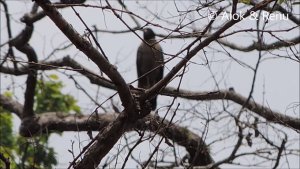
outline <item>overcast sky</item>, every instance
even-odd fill
[[[296,117],[298,116],[299,107],[295,110],[290,108],[299,101],[299,63],[287,59],[279,58],[271,59],[273,51],[263,52],[263,61],[259,67],[253,97],[258,102],[285,114]],[[205,64],[205,59],[203,52],[199,52],[192,60],[183,79],[182,88],[193,91],[206,91],[217,90],[212,74],[214,74],[220,89],[227,89],[234,86],[235,91],[247,97],[249,93],[253,76],[253,71],[233,61],[227,56],[222,53],[222,48],[216,43],[212,43],[206,50],[209,61],[213,63],[211,67],[211,73]],[[126,34],[99,34],[99,42],[104,50],[110,62],[115,63],[128,84],[137,78],[135,62],[136,56],[136,51],[141,40],[132,33]],[[55,48],[69,44],[69,42],[65,37],[48,18],[45,18],[35,23],[35,31],[29,43],[35,48],[39,58],[46,58]],[[75,8],[86,22],[88,26],[97,25],[98,29],[117,30],[125,30],[126,28],[111,12],[103,11],[100,9],[84,8]],[[78,153],[78,142],[86,140],[83,144],[88,143],[88,138],[85,133],[65,133],[61,136],[56,134],[52,134],[49,141],[51,145],[56,147],[55,150],[58,153],[59,167],[67,166],[73,156],[66,151],[71,148],[71,140],[76,141],[75,148]],[[153,12],[159,14],[167,20],[179,22],[183,18],[177,17],[172,17],[178,15],[175,7],[184,9],[193,2],[188,1],[176,2],[177,7],[173,1],[161,2],[163,1],[141,1],[140,4],[143,4]],[[14,36],[21,31],[24,26],[19,20],[24,13],[30,11],[32,3],[31,1],[14,1],[10,0],[8,3],[9,9],[12,19],[12,27]],[[72,81],[62,74],[63,71],[52,71],[48,74],[54,73],[58,74],[65,84],[64,92],[72,94],[77,99],[84,113],[91,113],[96,106],[91,104],[91,101],[81,92],[76,89]],[[98,73],[98,68],[79,51],[74,46],[65,51],[57,53],[50,59],[58,59],[68,55],[72,56],[81,63]],[[175,54],[193,39],[173,39],[161,41],[161,45],[165,53]],[[164,26],[169,26],[172,30],[177,25],[170,25],[163,23],[152,17],[134,1],[125,1],[128,8],[154,23],[158,23]],[[85,28],[71,9],[61,9],[62,14],[81,35],[85,32]],[[258,58],[258,52],[241,53],[232,50],[228,50],[233,56],[254,67]],[[14,78],[16,83],[15,90],[18,101],[23,102],[24,83],[27,77],[23,76]],[[227,39],[236,41],[239,45],[246,46],[252,42],[254,38],[251,34],[243,34],[243,36],[236,35]],[[273,20],[267,27],[267,29],[282,29],[291,26],[290,22],[283,20]],[[1,44],[7,41],[7,33],[3,8],[1,8]],[[89,86],[85,89],[93,95],[97,91],[97,87],[90,84],[86,78],[77,77],[82,86]],[[245,28],[255,28],[255,22],[247,19],[230,30]],[[5,92],[8,85],[11,84],[11,77],[1,74],[1,93]],[[172,99],[168,97],[159,96],[158,107],[167,105]],[[101,102],[115,92],[101,88],[104,93],[100,96],[98,101]],[[176,59],[165,66],[165,73],[166,73],[181,59]],[[218,154],[216,149],[212,148],[213,156],[216,161],[222,159],[223,153]],[[187,108],[195,103],[179,99],[178,102],[182,102],[182,107]],[[194,23],[196,28],[208,23],[208,20],[203,19]],[[167,31],[163,29],[152,27],[155,32],[167,34]],[[124,13],[123,17],[131,26],[134,22]],[[300,32],[295,32],[287,34],[282,34],[283,37],[293,37]],[[15,132],[18,132],[19,119],[15,119]],[[178,84],[178,77],[169,85],[176,87]],[[291,161],[290,166],[299,167],[299,163]],[[146,143],[140,147],[145,146],[151,149],[150,143]],[[27,59],[18,52],[19,59]],[[135,167],[132,162],[128,162],[128,167]],[[190,19],[196,18],[199,16],[193,15],[189,15]],[[93,1],[88,4],[99,4],[99,1]],[[276,51],[276,53],[285,54],[287,51]],[[275,39],[266,38],[267,43]],[[114,5],[118,6],[115,1],[109,1]],[[144,152],[136,152],[147,155],[148,151]],[[124,144],[124,140],[120,140],[119,144]],[[1,58],[6,50],[1,51]],[[118,97],[114,97],[114,101],[118,101]],[[142,36],[141,32],[137,33]],[[113,151],[117,150],[116,146]]]

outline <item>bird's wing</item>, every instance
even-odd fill
[[[157,82],[163,78],[164,70],[164,66],[163,65],[159,68],[157,69],[159,69],[159,73],[157,77]],[[162,48],[159,46],[159,51],[160,51],[158,55],[158,60],[160,64],[162,64],[164,60]]]
[[[144,59],[145,55],[145,52],[143,48],[144,48],[143,44],[141,44],[138,49],[136,59],[136,65],[138,78],[142,76],[142,75],[146,73],[144,69],[146,68],[143,68],[145,63],[144,64],[145,60],[144,61],[145,57]]]
[[[142,66],[142,59],[143,55],[142,46],[139,46],[137,53],[137,57],[136,62],[137,72],[138,78],[143,75],[142,68],[141,70]]]

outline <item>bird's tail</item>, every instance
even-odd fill
[[[157,103],[157,96],[154,96],[150,101],[152,110],[154,111],[156,109]]]

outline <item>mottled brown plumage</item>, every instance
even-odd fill
[[[137,73],[139,78],[138,83],[138,87],[141,88],[147,89],[151,87],[163,78],[163,66],[159,66],[163,63],[163,53],[161,47],[157,42],[155,38],[155,33],[149,28],[147,28],[143,30],[144,34],[144,39],[148,44],[142,42],[138,49],[137,54]],[[156,110],[157,100],[157,96],[153,96],[155,97],[151,98],[150,102],[152,106],[152,110]]]

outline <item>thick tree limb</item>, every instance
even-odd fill
[[[29,62],[37,63],[37,56],[34,50],[28,43],[32,35],[33,31],[33,25],[32,23],[28,21],[28,16],[24,14],[24,17],[20,20],[26,24],[24,30],[9,43],[10,45],[16,47],[20,52],[24,53],[27,57]],[[33,68],[35,67],[33,65],[29,65],[29,69],[30,71],[27,78],[26,85],[24,106],[22,114],[22,119],[25,118],[32,118],[34,115],[33,108],[34,102],[35,88],[37,81],[37,70]]]
[[[10,112],[14,113],[15,114],[20,118],[21,118],[21,116],[23,109],[23,105],[20,103],[14,100],[4,96],[5,95],[0,94],[0,105],[5,109]]]
[[[76,71],[80,73],[84,76],[88,78],[92,84],[96,84],[110,89],[116,90],[116,86],[109,80],[104,78],[105,77],[100,76],[95,73],[74,60],[68,56],[64,57],[64,58],[51,61],[44,62],[42,61],[38,63],[28,63],[28,65],[34,65],[35,69],[44,71],[46,70],[65,69],[73,71]],[[17,75],[15,76],[25,75],[29,73],[29,66],[26,65],[19,68],[16,72],[14,68],[1,66],[0,68],[0,72],[7,74]],[[16,62],[21,62],[19,61],[13,61]]]
[[[9,41],[9,46],[14,46],[28,57],[28,65],[19,69],[0,66],[0,71],[13,74],[28,74],[26,85],[24,108],[18,103],[11,100],[0,95],[0,105],[7,109],[16,113],[22,120],[21,131],[27,132],[26,136],[31,136],[39,131],[41,132],[64,131],[100,131],[88,149],[82,160],[77,163],[71,163],[76,168],[95,168],[126,131],[132,131],[133,129],[144,130],[148,130],[159,134],[163,137],[174,140],[178,144],[184,146],[191,156],[195,165],[207,166],[208,165],[213,166],[214,161],[211,157],[207,146],[202,138],[188,130],[165,120],[150,115],[144,118],[138,115],[136,105],[133,98],[132,93],[137,92],[139,97],[143,90],[133,89],[129,88],[125,81],[113,65],[109,63],[104,53],[99,52],[86,40],[79,35],[64,19],[48,0],[36,0],[44,10],[42,15],[36,16],[36,19],[44,17],[46,13],[76,47],[88,56],[103,72],[107,74],[111,81],[99,76],[68,57],[61,60],[47,62],[48,66],[38,62],[35,52],[28,42],[31,37],[33,26],[31,21],[25,21],[29,31],[15,39]],[[118,91],[125,110],[117,115],[115,114],[106,114],[91,116],[76,116],[72,115],[64,116],[59,116],[59,112],[42,114],[36,118],[30,118],[34,116],[33,106],[34,100],[34,91],[36,83],[37,70],[47,70],[61,68],[61,66],[71,67],[71,70],[77,71],[89,79],[93,83]],[[215,40],[219,39],[221,34],[233,25],[240,21],[230,21],[213,34],[201,42],[201,37],[199,37],[185,49],[181,51],[178,55],[185,51],[187,52],[186,57],[173,68],[166,78],[148,90],[144,96],[148,98],[160,92],[164,95],[196,100],[212,100],[225,99],[233,101],[252,111],[270,121],[293,128],[299,131],[299,119],[283,115],[259,104],[252,100],[246,99],[242,96],[232,91],[194,92],[190,95],[188,91],[177,90],[165,87],[169,82],[183,67],[185,68],[187,62],[201,50]],[[257,4],[250,10],[254,11],[265,7],[273,0],[266,0],[261,3]],[[277,163],[278,162],[282,152],[279,151]],[[242,130],[241,132],[240,143],[242,146]],[[75,1],[63,0],[62,1],[71,3]],[[32,12],[37,13],[37,6]],[[77,15],[85,25],[78,13]],[[227,160],[230,164],[231,159]],[[85,0],[77,0],[81,2]],[[141,104],[140,107],[145,107]],[[248,12],[244,16],[250,13]]]
[[[172,140],[179,145],[184,146],[191,156],[192,160],[197,151],[201,152],[196,161],[195,166],[202,165],[208,165],[214,162],[212,158],[209,153],[208,147],[200,137],[186,128],[180,127],[166,120],[161,124],[162,119],[151,115],[139,120],[134,124],[126,124],[122,123],[123,117],[118,117],[116,113],[101,114],[97,116],[81,116],[71,115],[63,117],[58,117],[56,114],[58,113],[43,113],[39,118],[39,123],[42,128],[44,132],[61,131],[87,131],[91,130],[95,131],[108,130],[110,131],[110,136],[105,137],[100,134],[97,137],[109,138],[105,144],[99,144],[97,143],[89,149],[96,149],[102,147],[101,149],[105,149],[101,146],[107,146],[114,145],[124,131],[119,131],[118,128],[126,128],[126,131],[131,131],[135,128],[139,130],[147,130],[153,132],[159,131],[158,134],[168,139]],[[94,167],[94,165],[98,164],[98,161],[93,163],[94,160],[98,160],[100,155],[102,159],[107,152],[102,152],[98,154],[96,159],[93,153],[89,151],[87,161],[81,163],[77,168],[86,167]],[[115,127],[120,125],[127,125],[127,127]],[[200,150],[197,150],[198,144],[200,144]]]
[[[139,120],[136,127],[141,130],[143,129],[151,131],[156,133],[156,132],[163,137],[165,137],[186,148],[190,155],[190,163],[194,162],[193,165],[196,166],[205,166],[214,163],[214,161],[210,155],[208,146],[205,143],[198,135],[192,132],[188,129],[169,122],[168,120],[163,120],[163,119],[159,117],[155,117],[151,115],[148,115],[147,117],[141,120]],[[199,149],[196,148],[199,147]],[[198,155],[196,154],[199,153]]]
[[[95,131],[99,131],[117,118],[116,114],[100,114],[98,117],[94,116],[93,117],[87,116],[77,116],[71,115],[63,117],[56,116],[60,113],[45,113],[37,118],[38,120],[37,122],[43,131],[43,132],[62,131],[87,131],[91,130]],[[196,93],[180,90],[178,92],[174,90],[176,89],[166,88],[162,94],[196,100],[204,100],[225,99],[232,100],[236,102],[240,102],[241,105],[245,103],[246,98],[237,94],[232,91],[201,92]],[[186,133],[187,129],[183,128],[179,128],[175,125],[170,125],[168,128],[160,127],[164,130],[158,132],[159,134],[173,140],[178,144],[184,146],[191,155],[196,151],[192,149],[188,149],[188,147],[195,147],[195,143],[199,141],[198,136],[190,133]],[[288,126],[298,130],[299,128],[299,119],[289,117],[278,113],[269,109],[264,108],[260,105],[258,105],[253,101],[249,101],[248,105],[244,106],[249,109],[270,121],[284,125],[288,124]],[[15,112],[18,116],[22,109],[22,105],[0,94],[0,100],[1,106],[10,111]],[[137,122],[135,127],[141,130],[144,129],[156,132],[160,123],[155,122],[148,124],[145,123],[145,121],[149,121],[150,116],[147,117]],[[208,156],[201,156],[202,160],[210,161],[204,164],[212,163],[212,159]],[[198,139],[192,139],[195,141],[191,141],[186,140],[186,136],[190,139],[195,137]],[[167,126],[168,122],[166,120],[163,126]],[[204,142],[200,142],[202,146],[203,143]],[[295,126],[291,126],[295,123]],[[128,127],[127,130],[131,130]]]
[[[26,82],[26,87],[24,99],[24,104],[21,116],[21,120],[22,120],[20,128],[20,135],[27,137],[31,137],[33,135],[39,130],[39,126],[36,122],[33,107],[34,105],[35,87],[37,83],[37,71],[34,67],[34,65],[29,65],[29,71]],[[28,15],[24,15],[21,21],[25,23],[27,25],[26,26],[21,33],[9,42],[10,45],[16,47],[18,50],[26,55],[29,63],[37,63],[38,61],[37,56],[34,50],[28,43],[32,35],[33,31],[33,23],[31,23],[28,19]],[[34,13],[37,10],[33,10]]]
[[[181,127],[166,120],[161,125],[162,118],[156,117],[149,115],[144,118],[139,120],[135,123],[129,124],[123,124],[124,117],[118,117],[118,113],[113,113],[101,114],[92,116],[86,115],[87,116],[82,115],[76,116],[78,115],[59,116],[60,112],[50,112],[48,113],[42,113],[36,118],[40,128],[39,130],[43,133],[59,132],[74,131],[102,131],[103,129],[108,130],[108,128],[112,129],[109,133],[114,136],[103,137],[100,133],[97,137],[107,138],[109,142],[103,145],[110,147],[109,145],[113,146],[114,142],[110,139],[115,138],[114,140],[116,141],[121,137],[122,133],[127,131],[131,131],[135,128],[139,130],[146,130],[157,133],[163,137],[172,140],[179,145],[185,147],[191,156],[192,160],[197,151],[201,152],[195,161],[195,166],[202,165],[208,165],[213,163],[213,160],[209,153],[209,149],[202,139],[197,135],[186,128]],[[14,101],[2,95],[0,95],[1,106],[8,110],[13,112],[20,117],[23,107],[20,103]],[[126,129],[126,131],[119,131],[118,128]],[[127,127],[122,126],[117,128],[117,126],[121,125],[127,125]],[[202,150],[196,150],[197,146]],[[96,144],[94,148],[101,145]],[[103,154],[103,158],[106,153],[103,152]],[[92,156],[91,157],[86,159],[91,160]],[[112,128],[115,124],[116,128]]]
[[[24,104],[23,117],[33,117],[34,115],[33,107],[34,103],[35,88],[37,83],[37,70],[31,65],[32,66],[29,66],[30,73],[29,71],[26,83],[25,97],[24,100],[25,100]],[[20,47],[17,47],[18,50],[26,54],[29,62],[37,62],[37,58],[36,54],[34,50],[29,44],[26,44]]]
[[[132,131],[135,127],[139,130],[147,130],[153,132],[159,131],[158,134],[168,139],[172,140],[179,145],[184,146],[191,156],[192,160],[197,151],[201,153],[195,161],[195,166],[203,166],[211,164],[214,162],[212,158],[209,153],[208,147],[200,137],[186,128],[180,127],[166,120],[161,124],[162,119],[151,115],[149,115],[144,118],[139,120],[131,126],[120,128],[127,128],[127,131]],[[101,130],[114,122],[115,124],[108,127],[112,131],[111,136],[106,138],[111,138],[108,143],[91,147],[91,149],[97,148],[97,146],[106,146],[112,144],[114,139],[113,138],[117,136],[121,136],[118,130],[111,129],[115,125],[127,125],[121,123],[121,119],[119,120],[115,113],[105,114],[100,114],[98,117],[94,116],[92,118],[89,116],[81,116],[77,117],[72,115],[64,117],[57,117],[55,113],[47,113],[41,115],[39,119],[39,123],[43,128],[43,130],[48,132],[55,131],[86,131],[90,130],[97,131]],[[82,163],[85,167],[88,163],[94,160],[92,155],[90,155],[89,161],[86,161],[87,163]],[[197,150],[198,144],[200,144],[200,150]],[[96,137],[102,137],[101,134]],[[105,155],[101,153],[100,156]]]
[[[73,44],[89,58],[98,66],[100,70],[104,72],[112,81],[116,86],[119,93],[120,98],[125,109],[129,109],[131,113],[132,110],[133,112],[134,107],[133,98],[131,94],[128,86],[120,74],[117,70],[116,67],[109,63],[107,59],[101,54],[99,53],[97,49],[92,46],[89,41],[80,36],[78,32],[66,21],[56,9],[55,7],[51,6],[51,2],[47,0],[36,0],[36,3],[43,8],[43,9],[47,15],[56,25],[66,36]]]
[[[277,111],[271,109],[255,102],[255,101],[251,100],[245,105],[247,98],[241,95],[236,92],[234,92],[227,90],[216,91],[204,92],[206,91],[201,92],[182,90],[177,91],[177,89],[169,87],[167,87],[159,93],[162,95],[176,97],[193,100],[230,100],[246,108],[269,121],[283,125],[300,131],[300,119],[291,117],[283,114]],[[114,90],[116,89],[112,82],[100,76],[98,76],[94,73],[81,65],[74,60],[66,56],[65,58],[53,61],[39,63],[34,67],[39,70],[44,70],[57,69],[63,67],[61,66],[66,66],[71,68],[75,71],[77,71],[89,79],[91,83],[99,85]],[[27,66],[23,66],[25,67],[20,67],[18,72],[15,72],[13,68],[0,67],[0,72],[11,74],[20,75],[26,74],[30,71]],[[131,89],[133,93],[139,93],[140,91],[135,89]]]
[[[122,136],[126,122],[133,121],[137,119],[138,117],[136,112],[136,108],[133,97],[129,88],[125,81],[117,70],[116,67],[110,64],[103,52],[100,54],[97,49],[92,46],[87,40],[80,36],[78,32],[67,22],[53,6],[51,6],[51,2],[47,0],[35,0],[43,9],[47,15],[75,46],[81,51],[97,65],[101,71],[102,71],[110,78],[117,88],[122,104],[125,108],[124,113],[120,114],[119,118],[109,124],[103,131],[99,133],[95,142],[89,149],[82,160],[74,167],[79,168],[92,168],[98,165],[104,156],[114,145],[117,140]]]
[[[115,120],[111,122],[97,134],[95,143],[91,146],[89,148],[85,154],[83,159],[73,167],[76,169],[95,168],[99,165],[101,161],[105,156],[111,149],[122,136],[124,134],[125,130],[127,130],[131,124],[127,119],[125,115],[126,113],[122,112]]]
[[[296,130],[300,131],[300,119],[291,117],[270,109],[270,108],[261,105],[252,100],[249,100],[245,106],[245,104],[247,100],[247,98],[233,91],[225,90],[216,91],[208,92],[195,92],[183,90],[179,90],[178,93],[175,89],[169,88],[167,88],[161,92],[162,95],[174,96],[193,100],[222,100],[220,99],[230,100],[242,106],[243,106],[251,111],[264,118],[269,122],[271,122],[283,125]]]
[[[231,27],[235,24],[239,22],[241,18],[239,19],[232,19],[226,23],[218,30],[209,36],[204,40],[197,45],[197,46],[190,50],[190,49],[194,43],[195,43],[201,39],[201,37],[199,37],[185,49],[182,51],[186,50],[188,51],[187,55],[176,65],[175,65],[169,73],[161,80],[152,87],[149,89],[147,89],[145,93],[146,97],[150,97],[153,96],[164,88],[170,81],[186,64],[189,60],[193,57],[201,50],[205,47],[207,46],[213,41],[217,40],[221,34]],[[243,16],[245,17],[250,16],[251,12],[256,11],[266,6],[274,0],[264,0],[256,5],[246,12]],[[182,52],[180,51],[176,56],[180,54]],[[202,32],[205,33],[205,32],[206,31]]]

